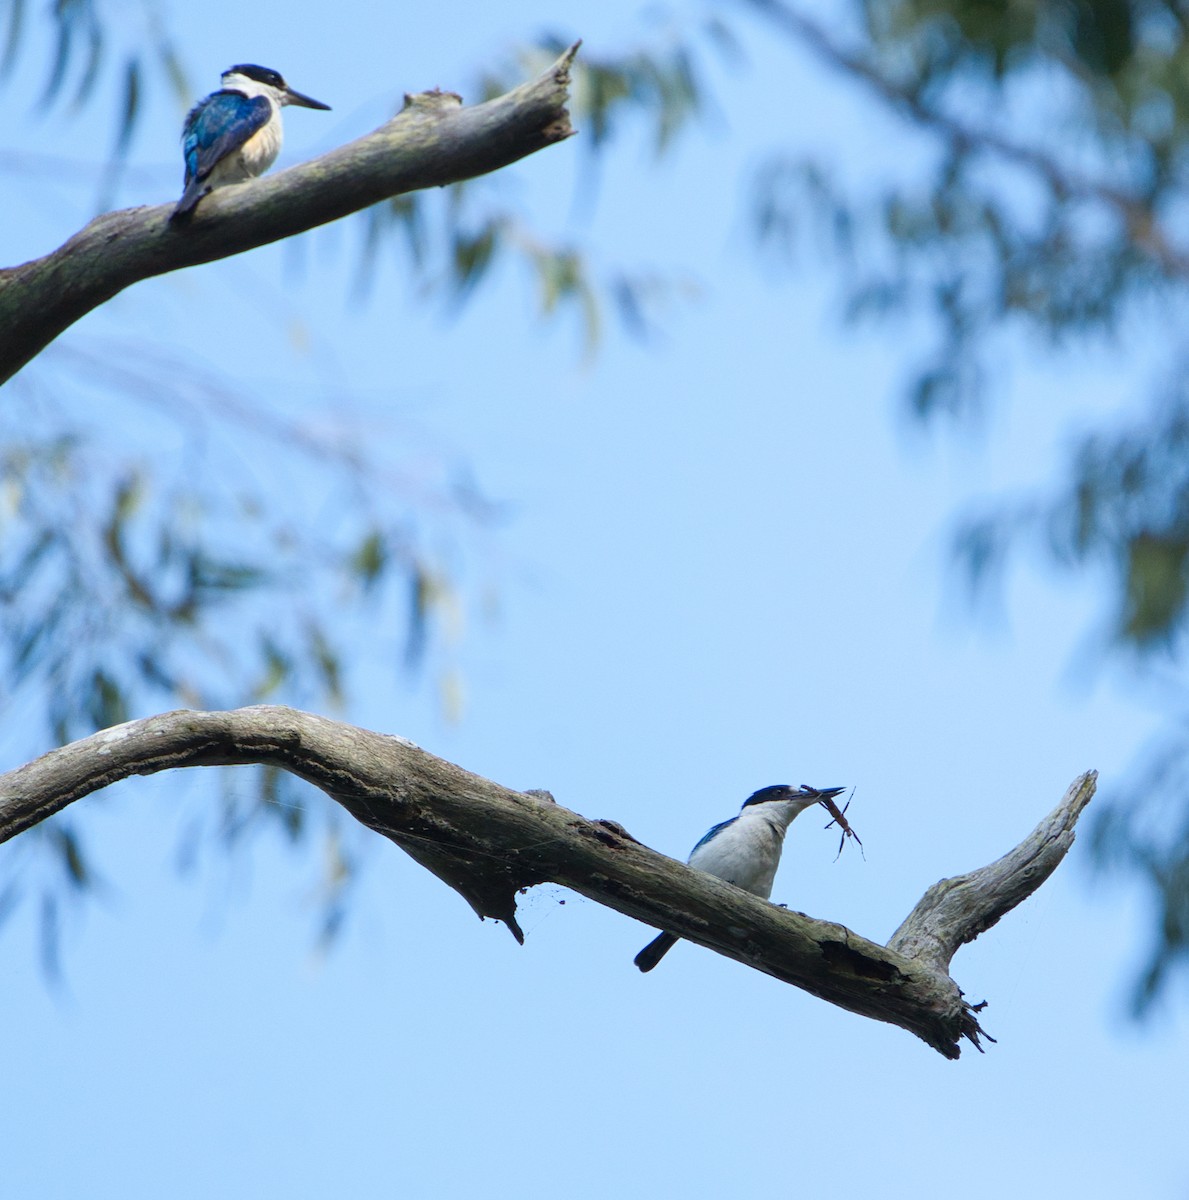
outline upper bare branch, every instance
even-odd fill
[[[9,378],[70,325],[135,281],[228,256],[295,235],[403,193],[445,185],[489,173],[573,135],[567,109],[570,67],[579,47],[576,43],[538,78],[486,103],[466,108],[456,94],[438,91],[406,96],[403,110],[375,132],[306,163],[243,185],[221,189],[204,199],[194,219],[186,225],[169,224],[173,203],[111,212],[98,217],[52,254],[0,272],[0,384]]]

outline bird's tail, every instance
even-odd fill
[[[182,196],[169,218],[171,222],[182,221],[189,217],[199,200],[204,196],[209,193],[210,189],[204,181],[196,177],[189,180]]]
[[[641,972],[647,972],[653,969],[670,949],[675,945],[679,938],[675,935],[663,932],[636,955],[634,962]]]

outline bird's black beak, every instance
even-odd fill
[[[846,790],[843,786],[838,788],[812,789],[816,794],[815,798],[818,804],[825,808],[829,811],[831,802],[834,798],[842,793]]]
[[[824,788],[815,788],[810,785],[802,784],[799,790],[800,796],[811,795],[817,803],[823,804],[844,792],[846,787]]]
[[[329,111],[330,106],[296,91],[286,86],[285,95],[287,104]]]

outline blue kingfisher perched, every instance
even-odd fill
[[[239,64],[222,73],[222,87],[194,106],[186,117],[182,135],[185,170],[185,190],[170,219],[176,221],[189,215],[204,195],[218,187],[246,181],[265,172],[276,159],[282,144],[281,108],[289,104],[329,111],[329,106],[293,90],[276,71],[256,65]]]
[[[765,899],[770,897],[788,826],[797,815],[816,804],[826,805],[845,788],[816,789],[804,785],[797,789],[785,784],[762,788],[747,799],[738,815],[714,826],[698,841],[687,860],[689,866],[720,878]],[[671,933],[663,932],[635,956],[635,965],[643,972],[651,971],[679,939]]]

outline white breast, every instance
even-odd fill
[[[738,819],[709,842],[694,851],[688,865],[726,880],[765,899],[770,897],[777,867],[780,859],[785,830],[762,816],[746,811]]]
[[[274,113],[268,122],[243,144],[238,153],[246,177],[255,177],[265,172],[275,161],[281,149],[283,134],[280,113],[274,107]]]

